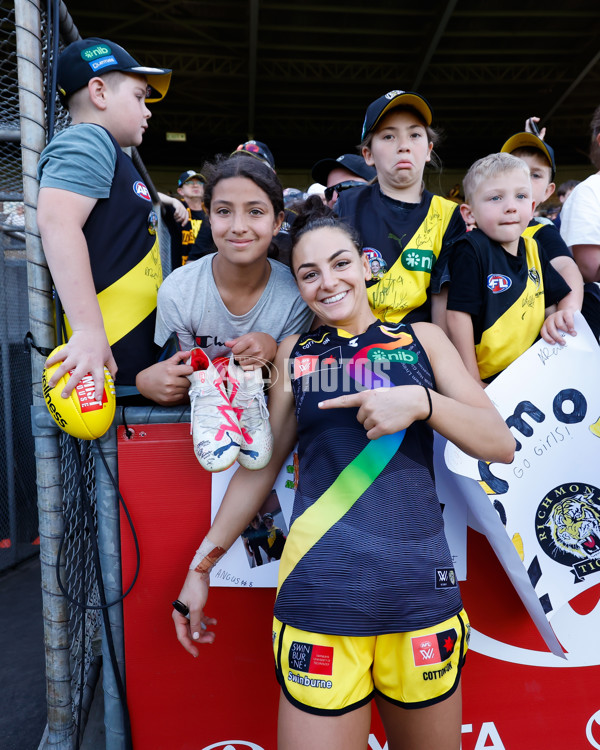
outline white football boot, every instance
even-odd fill
[[[228,392],[231,403],[241,427],[241,440],[240,449],[237,460],[240,465],[251,470],[261,469],[268,464],[272,454],[273,440],[264,392],[264,386],[261,368],[250,370],[244,370],[236,364],[232,353],[229,363],[227,372]]]
[[[221,374],[201,348],[194,348],[188,361],[196,370],[188,377],[190,381],[189,395],[191,407],[191,424],[190,431],[193,436],[194,452],[201,466],[209,472],[217,472],[225,470],[233,464],[238,456],[242,440],[242,430],[234,408],[230,402]]]

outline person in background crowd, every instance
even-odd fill
[[[590,125],[591,135],[590,160],[598,171],[576,186],[565,201],[561,214],[561,235],[570,248],[586,282],[600,282],[600,105],[594,112]]]
[[[327,158],[319,161],[313,165],[311,172],[314,181],[326,186],[325,197],[328,206],[333,207],[337,201],[340,193],[344,190],[370,182],[376,177],[375,167],[367,165],[363,157],[357,154],[343,154],[336,159]]]
[[[536,210],[552,196],[555,189],[554,181],[556,170],[554,150],[546,141],[532,133],[522,132],[510,137],[501,148],[502,152],[509,153],[523,160],[530,170],[532,195]],[[583,300],[583,279],[569,249],[552,222],[542,216],[534,216],[523,233],[525,237],[534,237],[553,267],[564,279],[571,289],[568,297],[560,304],[574,311],[581,311]]]
[[[306,196],[316,195],[326,204],[325,191],[326,190],[325,186],[319,183],[314,183],[309,186],[306,192]]]
[[[206,217],[203,208],[204,185],[206,181],[202,174],[193,170],[188,170],[179,175],[177,192],[181,199],[180,201],[160,192],[159,197],[163,206],[163,215],[171,238],[171,271],[186,263],[190,254],[194,249],[202,224]],[[192,254],[194,258],[201,257],[197,251]]]
[[[557,189],[557,196],[560,204],[558,208],[557,215],[552,220],[556,227],[560,230],[561,222],[561,213],[564,203],[571,193],[572,191],[580,182],[579,180],[572,179],[561,183]]]
[[[582,312],[597,338],[600,338],[600,105],[594,112],[590,125],[591,136],[590,159],[598,171],[574,187],[564,204],[561,213],[561,235],[571,250],[585,282]]]

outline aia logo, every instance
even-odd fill
[[[490,274],[487,278],[487,286],[490,291],[495,294],[503,292],[509,289],[512,285],[512,280],[508,277],[504,275],[500,274]]]
[[[151,199],[149,191],[145,184],[141,181],[136,181],[133,186],[133,190],[137,196],[143,198],[144,200],[151,201]]]

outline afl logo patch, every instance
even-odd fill
[[[487,278],[487,286],[490,291],[495,294],[503,292],[509,289],[512,285],[512,280],[508,277],[504,275],[500,274],[490,274]]]
[[[144,200],[151,201],[150,193],[149,193],[148,189],[145,184],[141,181],[136,181],[133,186],[133,189],[136,195],[144,199]]]

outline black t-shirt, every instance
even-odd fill
[[[206,218],[204,211],[190,209],[184,201],[183,203],[188,213],[188,219],[186,223],[182,224],[176,221],[174,217],[174,207],[169,205],[163,205],[163,216],[170,235],[171,243],[171,266],[172,270],[181,266],[189,259],[192,254],[196,258],[208,253],[199,252],[198,243],[199,235]]]
[[[570,292],[570,288],[559,273],[553,268],[542,249],[532,238],[520,238],[517,255],[510,254],[498,243],[490,239],[480,229],[475,229],[456,243],[450,258],[451,281],[446,309],[464,312],[471,316],[478,364],[482,380],[487,380],[496,375],[528,348],[538,336],[544,321],[545,308],[557,303]]]
[[[452,244],[465,233],[465,225],[457,205],[424,189],[419,203],[408,203],[396,200],[384,194],[376,183],[371,185],[349,189],[341,194],[335,208],[337,214],[358,230],[361,238],[363,250],[371,266],[372,278],[367,284],[371,308],[381,320],[412,322],[431,319],[430,293],[438,293],[447,276],[448,255]]]
[[[557,226],[553,224],[549,224],[532,219],[525,231],[523,236],[530,236],[534,238],[542,248],[549,261],[562,256],[573,257],[571,252],[561,236]]]

